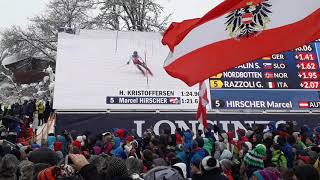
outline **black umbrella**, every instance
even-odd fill
[[[3,117],[2,116],[2,121],[5,122],[9,123],[10,122],[16,122],[22,124],[23,124],[22,120],[21,119],[14,116],[10,116],[8,115]]]

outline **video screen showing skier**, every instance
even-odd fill
[[[148,72],[152,77],[153,75],[153,74],[141,57],[139,56],[137,51],[134,51],[132,55],[127,63],[127,65],[129,65],[131,61],[132,61],[135,66],[139,69],[144,76],[147,76]]]

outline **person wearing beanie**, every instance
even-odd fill
[[[57,165],[58,161],[58,158],[56,153],[50,149],[48,148],[41,148],[39,149],[34,151],[29,154],[29,161],[30,161],[36,164],[39,163],[43,163],[53,165]]]
[[[54,151],[58,152],[56,151],[61,151],[62,153],[62,149],[63,145],[62,142],[57,141],[53,144],[54,148]]]
[[[273,168],[266,168],[262,170],[258,170],[253,173],[253,175],[252,180],[280,180],[280,173],[277,169]]]
[[[183,176],[184,179],[188,178],[187,177],[187,167],[185,163],[177,163],[173,165],[173,168],[178,170],[181,176]]]
[[[81,149],[81,142],[77,140],[76,140],[72,142],[72,146],[77,147],[75,148]]]
[[[200,164],[201,169],[202,177],[203,180],[213,180],[211,179],[220,180],[227,180],[227,177],[223,175],[219,161],[215,159],[215,158],[211,156],[208,156],[204,158],[203,159],[201,162],[201,166]]]
[[[152,169],[145,174],[143,179],[146,180],[180,180],[184,180],[184,179],[176,169],[165,166],[159,166]]]
[[[253,172],[257,170],[265,168],[264,167],[264,163],[263,159],[266,155],[266,149],[265,145],[261,144],[258,144],[253,150],[247,153],[244,157],[244,164],[246,168],[246,173],[248,177],[251,177]]]

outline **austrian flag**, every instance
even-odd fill
[[[203,81],[210,77],[256,59],[296,48],[312,41],[320,38],[320,0],[226,0],[201,18],[186,20],[180,23],[172,23],[163,35],[162,43],[170,48],[170,53],[164,63],[164,67],[168,74],[183,81],[190,86]]]
[[[207,90],[205,82],[200,82],[199,85],[199,101],[197,113],[196,115],[196,119],[206,128],[208,127],[207,122],[207,114],[206,107],[208,104],[209,103],[207,94]]]

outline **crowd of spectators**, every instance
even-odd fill
[[[241,180],[245,179],[262,180],[318,180],[320,169],[319,155],[320,151],[320,127],[297,126],[292,121],[285,124],[280,124],[276,127],[275,122],[271,122],[267,125],[256,125],[226,133],[216,125],[211,129],[200,130],[195,134],[190,130],[177,129],[173,135],[164,128],[158,136],[149,128],[140,138],[134,130],[114,129],[99,135],[88,132],[81,133],[74,130],[66,131],[59,134],[49,134],[48,138],[39,145],[31,140],[27,143],[11,143],[6,140],[0,140],[0,180],[7,180],[74,180],[184,180],[188,179],[197,180]]]

